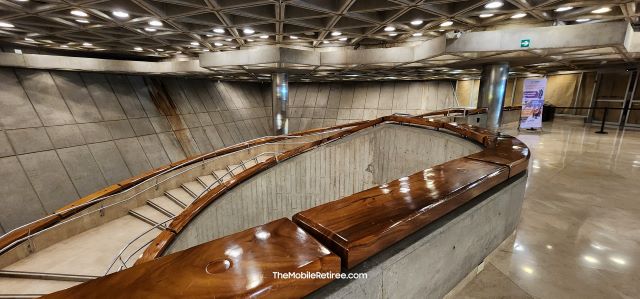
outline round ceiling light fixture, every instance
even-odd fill
[[[123,19],[125,18],[129,18],[129,14],[126,12],[122,10],[116,10],[112,12],[113,16]]]
[[[145,31],[152,32],[156,32],[157,30],[155,28],[147,27],[146,26]]]
[[[345,41],[348,39],[346,37],[342,37],[342,38],[337,39],[340,41]]]
[[[77,10],[71,10],[70,13],[72,15],[80,17],[86,17],[89,15],[85,12],[80,10],[75,9]]]
[[[494,16],[494,14],[480,14],[479,17],[482,18],[488,18]]]
[[[214,45],[215,46],[219,46],[217,47],[222,46],[223,46],[223,44],[219,42],[215,42]]]
[[[250,28],[245,28],[243,31],[244,34],[254,34],[255,32],[256,31]]]
[[[159,26],[163,26],[163,23],[161,21],[157,20],[152,20],[148,22],[149,25],[159,27]]]
[[[590,21],[592,19],[586,18],[580,18],[582,19],[578,19],[575,21],[581,23]]]
[[[399,35],[396,33],[389,33],[388,35],[392,37]]]
[[[413,33],[412,36],[417,37],[424,35],[420,32],[415,32],[417,33]]]
[[[417,26],[423,24],[423,20],[414,20],[409,23],[412,25]]]
[[[85,24],[90,23],[90,21],[85,19],[76,19],[75,21],[79,23],[81,23]]]
[[[342,35],[342,32],[336,31],[335,31],[330,34],[333,36],[338,36]]]
[[[0,27],[3,28],[13,28],[16,27],[12,24],[7,22],[1,21],[0,22]]]
[[[134,50],[137,51],[141,51],[144,49],[140,47],[134,47]]]
[[[570,10],[574,8],[575,7],[569,6],[563,6],[565,7],[560,7],[554,10],[557,12],[562,12]]]
[[[329,41],[325,40],[321,43],[326,44],[331,43]]]
[[[515,15],[511,16],[511,19],[517,19],[525,17],[528,14],[524,13],[516,13],[518,14],[513,14]]]
[[[267,35],[262,35],[258,37],[261,39],[267,39],[270,37]]]
[[[194,42],[189,43],[193,46],[199,46],[200,45],[199,42],[194,41]]]
[[[225,33],[225,30],[222,28],[217,28],[213,29],[213,32],[223,34],[221,33]]]
[[[486,4],[484,7],[488,9],[494,9],[502,7],[505,4],[501,1],[493,1],[491,2]]]
[[[441,24],[439,25],[442,27],[447,27],[453,25],[453,22],[451,21],[446,21]]]
[[[290,40],[291,39],[295,40],[299,38],[296,36],[292,36],[294,35],[290,36]]]
[[[396,29],[396,28],[392,26],[388,26],[384,28],[384,31],[388,32],[395,31]]]
[[[93,44],[88,42],[83,42],[82,45],[86,47],[90,47],[94,45]]]

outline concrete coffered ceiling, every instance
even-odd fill
[[[625,23],[631,28],[640,22],[640,16],[636,1],[623,0],[603,1],[537,0],[437,0],[433,1],[381,0],[116,0],[0,0],[0,40],[16,48],[23,47],[81,57],[93,53],[128,55],[132,60],[153,58],[160,61],[193,59],[178,66],[167,67],[171,74],[192,74],[239,80],[267,80],[269,72],[279,68],[291,71],[293,80],[339,80],[430,79],[474,77],[479,74],[479,63],[500,60],[511,61],[513,73],[544,72],[597,67],[602,62],[610,64],[634,64],[638,56],[619,43],[554,47],[543,48],[534,46],[525,49],[489,48],[483,50],[481,46],[495,44],[495,39],[474,40],[474,44],[457,51],[449,50],[421,59],[397,61],[386,59],[364,63],[340,63],[299,61],[294,63],[276,61],[241,65],[232,64],[198,67],[196,57],[271,47],[332,53],[324,56],[329,57],[342,52],[394,48],[397,56],[405,49],[423,46],[434,41],[449,44],[461,43],[471,33],[505,31],[541,27],[558,28],[573,25]]]

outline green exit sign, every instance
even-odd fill
[[[522,48],[529,48],[531,43],[530,39],[523,39],[522,41],[521,39],[520,46]]]

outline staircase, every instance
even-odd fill
[[[226,167],[198,177],[194,181],[185,182],[178,188],[166,190],[162,196],[148,199],[144,205],[129,210],[127,215],[75,235],[32,254],[0,270],[0,298],[33,298],[82,283],[88,279],[114,272],[132,265],[145,248],[168,224],[197,198],[218,185],[231,179],[245,170],[272,157],[275,153],[263,153],[253,158]]]

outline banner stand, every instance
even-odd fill
[[[522,129],[533,130],[538,130],[542,131],[542,117],[544,102],[544,98],[547,82],[547,78],[531,78],[524,80],[524,86],[521,112],[518,130]]]

